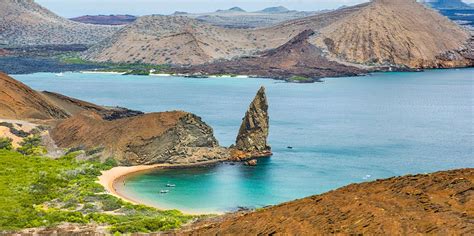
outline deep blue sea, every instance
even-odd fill
[[[266,86],[270,109],[270,134],[269,141],[274,153],[273,157],[260,160],[257,167],[223,164],[212,167],[180,170],[161,170],[133,177],[127,180],[124,191],[131,197],[162,208],[179,209],[189,212],[220,212],[234,210],[238,207],[262,207],[325,192],[348,184],[413,173],[423,173],[465,167],[474,167],[474,69],[434,70],[416,73],[378,73],[363,77],[339,78],[326,78],[323,83],[307,84],[295,84],[263,79],[239,79],[235,78],[203,79],[127,76],[95,74],[65,73],[63,78],[47,73],[13,76],[36,89],[54,91],[102,105],[122,106],[143,111],[186,110],[197,114],[214,129],[216,136],[222,145],[231,145],[235,139],[242,117],[261,84]],[[167,195],[157,193],[168,183],[177,184]]]

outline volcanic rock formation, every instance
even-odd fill
[[[4,74],[0,74],[0,119],[22,120],[37,121],[50,126],[50,135],[55,144],[61,148],[70,149],[98,150],[102,152],[102,158],[113,157],[123,165],[155,164],[160,163],[187,164],[195,164],[233,160],[244,160],[255,157],[270,155],[266,139],[268,135],[268,107],[263,86],[258,93],[247,113],[238,136],[236,147],[230,148],[221,147],[213,135],[213,130],[196,115],[182,111],[151,113],[145,114],[141,112],[118,107],[104,107],[55,93],[49,92],[38,92]],[[238,154],[242,159],[231,159]]]
[[[96,148],[104,148],[105,156],[112,156],[124,165],[152,164],[163,163],[194,163],[223,158],[226,150],[218,147],[218,141],[214,138],[212,129],[197,116],[186,112],[174,111],[170,112],[152,113],[113,120],[107,120],[93,112],[84,112],[65,120],[57,125],[51,132],[52,137],[60,147],[83,147],[89,150]]]
[[[262,209],[254,212],[240,213],[194,224],[187,229],[177,235],[344,235],[439,235],[471,235],[474,231],[474,225],[472,221],[474,217],[474,169],[463,169],[423,175],[412,175],[359,184],[354,184],[326,193]]]
[[[268,104],[265,92],[265,88],[262,86],[257,93],[254,99],[250,105],[246,113],[240,128],[236,141],[234,148],[238,150],[246,153],[250,153],[252,157],[267,156],[271,156],[271,148],[267,143],[267,139],[269,132],[269,127]]]

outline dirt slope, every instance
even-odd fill
[[[41,94],[33,90],[19,81],[17,81],[5,74],[0,72],[0,118],[11,119],[23,119],[27,120],[32,119],[38,119],[42,120],[49,119],[60,119],[68,117],[68,114],[63,110],[50,101]]]
[[[439,235],[474,235],[474,169],[463,169],[430,174],[399,177],[359,184],[354,184],[323,194],[301,199],[250,213],[239,213],[217,219],[198,223],[178,234],[183,235],[328,235],[337,234],[400,235],[432,234]]]
[[[120,28],[108,26],[99,26],[74,22],[58,16],[50,11],[31,0],[0,0],[0,44],[6,44],[12,46],[58,44],[85,44],[87,45],[96,43],[115,33]]]
[[[469,39],[470,35],[453,22],[434,11],[412,0],[374,0],[371,4],[352,14],[327,26],[321,30],[321,35],[315,43],[326,47],[334,57],[351,62],[365,64],[392,64],[403,65],[413,68],[439,67],[436,57],[444,52],[460,48]]]

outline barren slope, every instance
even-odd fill
[[[414,68],[437,67],[440,62],[435,57],[445,52],[461,48],[469,38],[469,34],[453,22],[442,16],[438,13],[412,0],[374,0],[371,4],[352,14],[327,26],[321,30],[321,35],[316,42],[319,46],[324,46],[331,52],[334,57],[351,62],[365,64],[391,64],[404,65]]]
[[[258,41],[253,38],[251,34],[247,34],[242,31],[226,29],[209,25],[187,17],[177,16],[146,16],[138,19],[132,24],[127,26],[111,38],[97,46],[92,48],[86,52],[85,58],[96,61],[130,62],[137,62],[159,64],[198,64],[210,61],[219,58],[230,58],[236,55],[248,54],[255,50],[262,49],[263,42]]]
[[[37,4],[32,0],[0,0],[0,43],[3,44],[19,46],[26,45],[66,44],[94,44],[110,36],[120,28],[108,26],[99,26],[74,22],[58,16]]]
[[[39,119],[43,120],[48,119],[58,119],[65,118],[69,115],[67,113],[44,97],[43,95],[37,92],[20,82],[15,80],[7,75],[0,72],[0,118],[11,119],[23,119],[27,120],[32,119]]]
[[[430,174],[399,177],[359,184],[354,184],[326,193],[259,210],[255,212],[225,216],[220,219],[201,222],[178,234],[183,235],[321,235],[344,234],[357,235],[361,234],[376,235],[411,235],[424,234],[447,235],[474,235],[474,169],[463,169]]]

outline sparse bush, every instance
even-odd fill
[[[34,155],[38,156],[43,155],[47,152],[45,148],[41,146],[41,137],[38,135],[34,135],[26,138],[20,143],[21,147],[20,147],[16,150],[24,155]]]
[[[3,137],[1,138],[0,139],[0,149],[8,150],[12,150],[13,148],[12,142],[13,140],[11,138]]]

